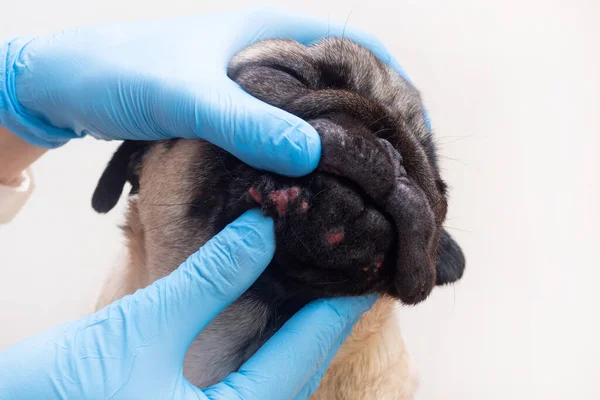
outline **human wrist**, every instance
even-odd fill
[[[31,145],[43,148],[55,148],[60,146],[76,135],[72,132],[49,125],[42,118],[30,114],[26,109],[22,107],[17,98],[17,92],[16,81],[19,74],[30,73],[28,64],[31,60],[23,56],[25,47],[31,42],[33,38],[21,37],[0,44],[0,126],[5,128]],[[27,88],[27,93],[35,93],[36,88]]]

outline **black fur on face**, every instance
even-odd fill
[[[413,305],[425,299],[435,284],[454,282],[462,276],[465,260],[459,246],[442,227],[447,208],[446,187],[439,174],[433,140],[425,124],[420,97],[412,86],[363,47],[344,39],[328,39],[308,47],[286,40],[274,40],[259,43],[243,51],[231,61],[229,76],[253,96],[305,119],[318,131],[322,142],[322,157],[316,171],[303,178],[289,178],[251,168],[217,147],[198,140],[206,149],[201,159],[186,160],[198,187],[182,183],[174,189],[189,192],[192,197],[187,217],[213,235],[249,208],[258,207],[275,220],[277,248],[274,260],[250,292],[260,296],[281,298],[284,304],[296,299],[293,308],[317,297],[384,293]],[[157,143],[125,142],[116,153],[101,178],[93,198],[93,207],[100,212],[107,212],[115,205],[127,179],[138,192],[145,156],[153,147],[160,146],[163,162],[171,163],[169,150],[184,139]]]

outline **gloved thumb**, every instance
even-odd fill
[[[136,311],[129,312],[130,324],[146,336],[165,331],[177,332],[172,335],[165,335],[165,340],[173,340],[169,347],[177,350],[182,359],[188,346],[201,330],[225,308],[247,290],[263,271],[272,259],[275,248],[273,220],[264,216],[256,209],[247,212],[214,237],[192,255],[174,272],[132,295],[121,300],[120,307]]]

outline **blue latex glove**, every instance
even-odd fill
[[[269,8],[259,8],[240,11],[147,22],[103,25],[63,31],[49,37],[19,38],[0,46],[0,124],[31,143],[43,147],[56,147],[73,138],[87,134],[106,139],[124,139],[151,140],[177,137],[205,139],[225,149],[252,166],[294,176],[305,175],[315,168],[320,157],[320,140],[313,128],[300,119],[251,97],[226,76],[227,65],[234,54],[253,43],[267,38],[286,37],[308,44],[329,35],[348,37],[368,47],[383,60],[403,71],[376,38],[339,24]]]
[[[272,220],[252,209],[211,240],[170,275],[141,290],[110,305],[95,314],[53,328],[28,339],[0,353],[0,398],[7,399],[177,399],[181,398],[265,400],[304,399],[314,392],[329,362],[361,314],[371,306],[374,298],[329,299],[312,302],[293,317],[237,372],[231,374],[222,382],[202,391],[191,384],[182,376],[182,366],[185,353],[193,338],[222,310],[245,291],[267,266],[274,253],[274,232]]]

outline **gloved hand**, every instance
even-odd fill
[[[274,232],[272,220],[263,216],[256,210],[251,210],[231,224],[194,254],[170,275],[141,290],[114,303],[94,314],[53,328],[28,339],[0,353],[0,398],[5,399],[177,399],[181,398],[212,399],[276,400],[297,398],[304,399],[314,392],[328,364],[360,315],[370,307],[374,299],[370,297],[322,300],[311,303],[293,317],[237,372],[232,373],[222,382],[203,390],[192,385],[182,376],[182,366],[185,353],[193,338],[224,308],[243,293],[262,272],[274,254]]]
[[[72,138],[89,134],[99,138],[151,140],[179,137],[205,139],[225,149],[252,166],[294,176],[306,175],[317,166],[320,155],[320,140],[313,128],[300,119],[251,97],[226,76],[227,65],[234,54],[253,43],[267,38],[286,37],[307,44],[327,36],[345,36],[371,48],[381,59],[402,70],[377,39],[342,25],[269,8],[259,8],[240,11],[147,22],[103,25],[63,31],[48,37],[18,38],[0,47],[0,124],[32,144],[44,147],[57,147]]]

